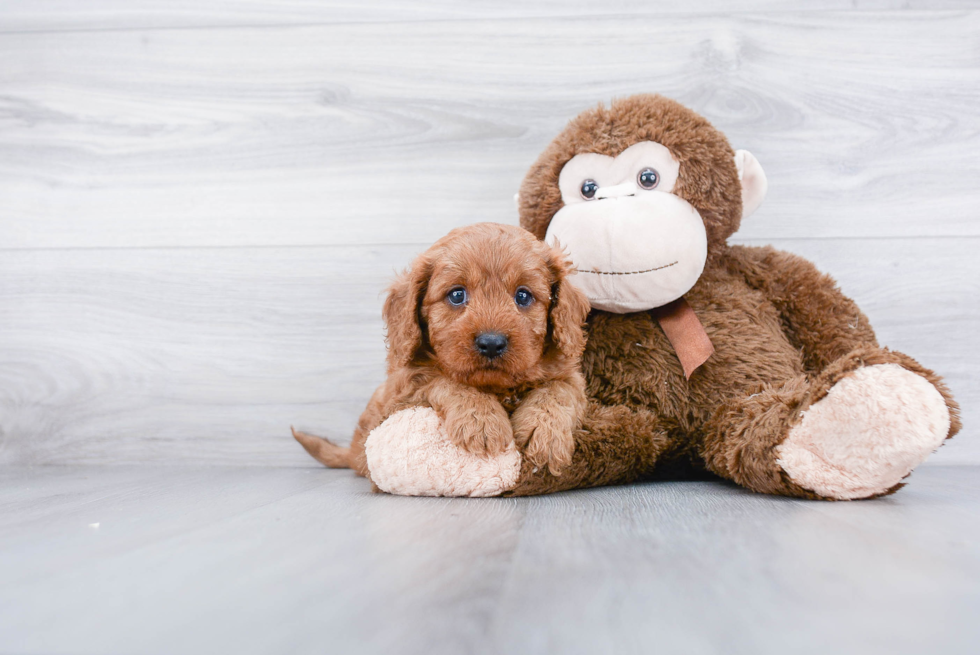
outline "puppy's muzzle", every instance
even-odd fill
[[[508,347],[508,338],[503,334],[495,332],[486,332],[478,335],[474,341],[476,348],[481,355],[487,359],[492,360],[503,355]]]

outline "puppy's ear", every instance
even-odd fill
[[[562,354],[572,359],[580,357],[585,347],[585,337],[582,327],[591,308],[585,293],[569,282],[567,278],[575,269],[558,247],[549,247],[548,265],[553,277],[551,305],[549,312],[549,338]]]
[[[423,344],[423,328],[421,324],[421,304],[432,269],[431,261],[424,253],[414,261],[409,269],[402,273],[391,285],[383,309],[383,316],[386,326],[386,339],[388,346],[387,362],[389,371],[409,365]]]

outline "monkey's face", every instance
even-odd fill
[[[679,298],[696,283],[704,268],[713,264],[742,220],[762,202],[767,188],[765,173],[750,152],[733,150],[724,135],[698,114],[676,102],[658,95],[642,94],[616,100],[608,108],[601,105],[577,115],[541,154],[525,176],[518,197],[521,225],[539,238],[558,243],[568,252],[579,274],[570,279],[584,290],[596,309],[624,313],[652,309]]]
[[[651,141],[644,141],[631,146],[615,157],[592,153],[578,154],[565,164],[558,177],[563,207],[553,216],[545,238],[546,242],[566,249],[579,273],[569,280],[585,292],[594,308],[620,313],[642,311],[664,305],[680,297],[694,285],[703,271],[708,251],[707,235],[702,217],[690,203],[673,193],[679,174],[679,163],[665,146]]]

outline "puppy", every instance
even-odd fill
[[[530,462],[557,475],[570,463],[575,446],[573,434],[586,407],[585,384],[578,365],[586,342],[582,326],[590,308],[586,295],[565,280],[574,269],[562,253],[517,226],[483,223],[453,230],[416,259],[390,288],[382,313],[387,327],[387,379],[373,394],[356,427],[350,448],[294,430],[293,435],[316,460],[334,468],[352,468],[361,476],[369,476],[364,445],[368,434],[396,411],[425,405],[436,411],[453,443],[475,454],[498,455],[515,442]]]

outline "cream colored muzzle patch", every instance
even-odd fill
[[[680,297],[693,287],[703,271],[707,255],[707,238],[702,219],[696,210],[683,199],[667,192],[646,192],[641,195],[610,198],[567,205],[554,215],[545,238],[547,243],[561,247],[568,253],[579,272],[569,280],[585,292],[594,308],[617,313],[642,311],[662,306]]]

